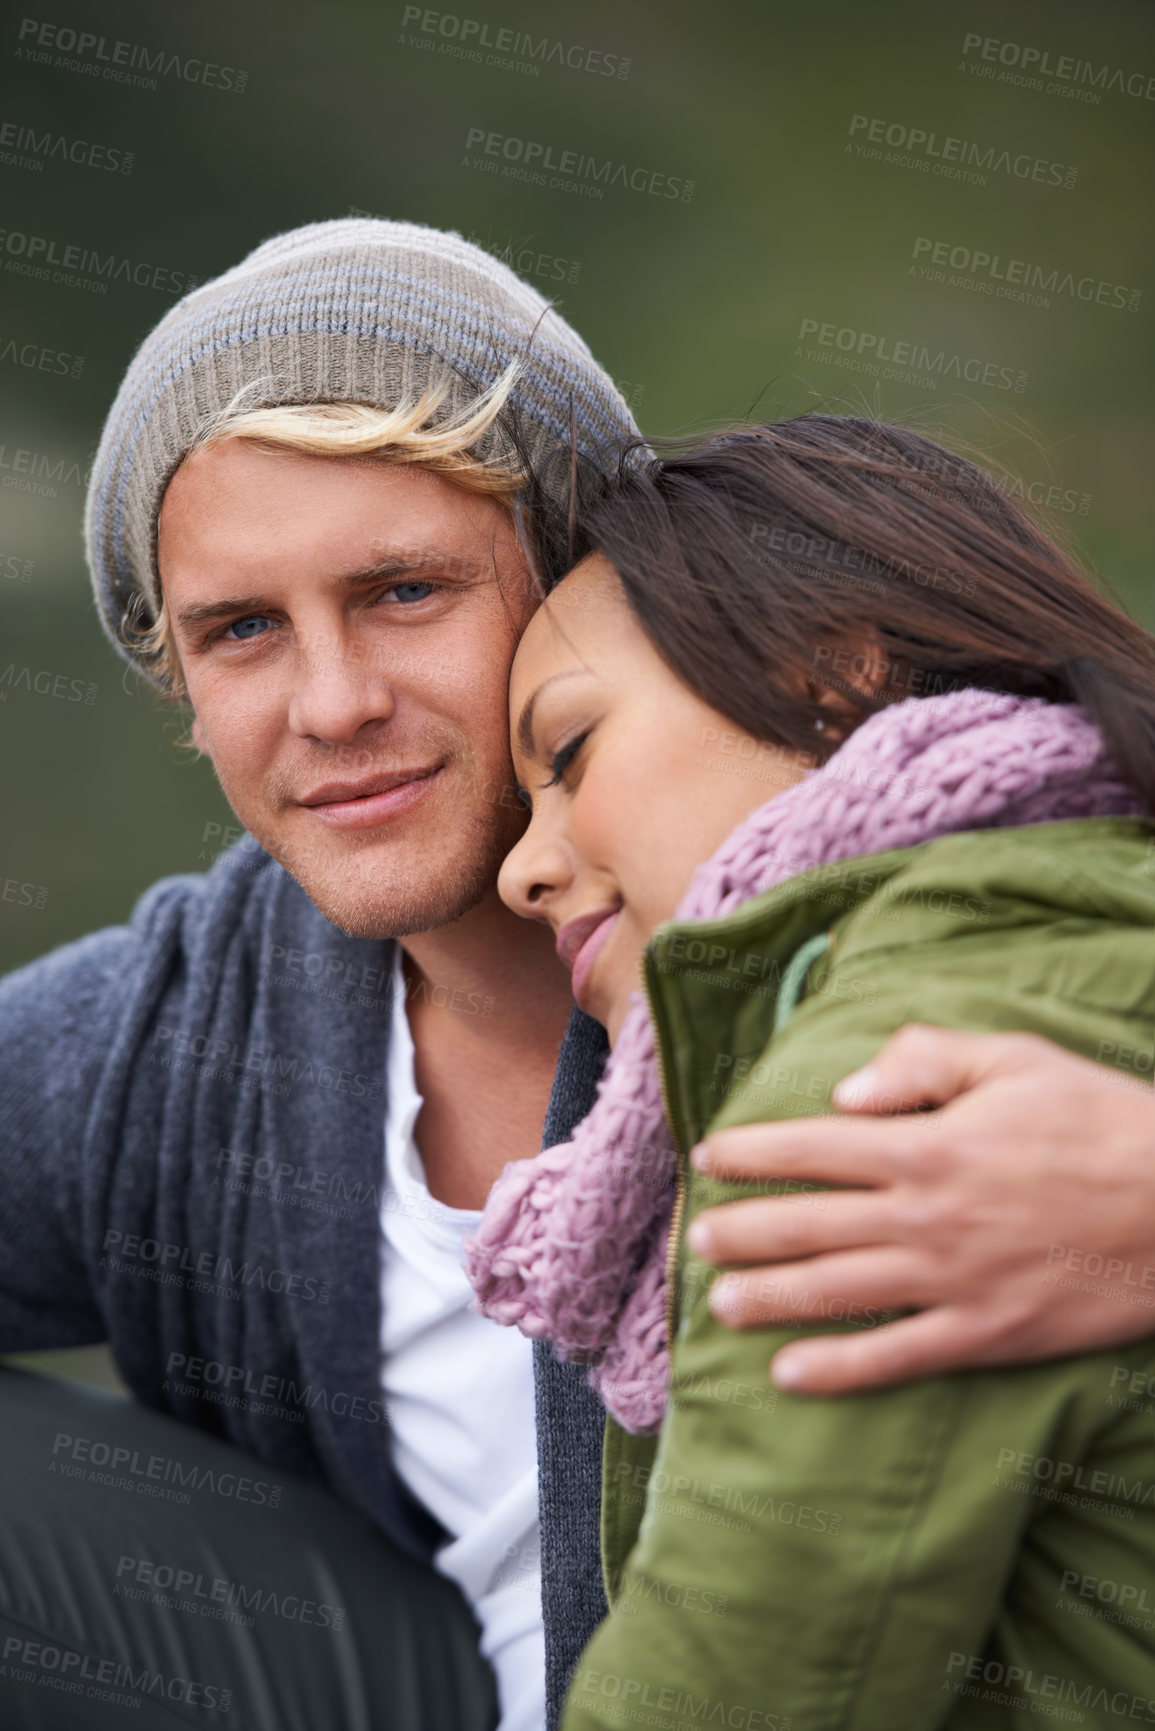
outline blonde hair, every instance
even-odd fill
[[[390,409],[344,401],[245,407],[246,400],[264,381],[248,385],[197,430],[188,454],[241,438],[266,451],[286,451],[332,459],[357,459],[420,467],[443,475],[465,489],[510,505],[530,479],[510,439],[498,436],[498,423],[523,367],[516,360],[488,388],[468,404],[437,420],[456,381],[448,370],[421,394]],[[133,651],[168,695],[181,702],[188,694],[163,592],[159,611],[153,623],[139,630],[130,616],[125,620]]]

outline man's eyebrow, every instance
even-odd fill
[[[269,605],[259,597],[230,597],[216,602],[183,606],[177,609],[175,616],[176,625],[179,629],[186,630],[222,617],[250,613],[262,613],[270,611]]]
[[[523,708],[516,729],[518,742],[525,755],[533,756],[533,714],[536,703],[542,692],[550,685],[560,680],[587,675],[589,670],[582,667],[561,670],[550,676],[540,684],[530,696]]]
[[[429,551],[392,555],[367,567],[342,574],[335,581],[335,587],[341,590],[350,590],[424,570],[439,569],[442,573],[467,577],[476,575],[480,568],[479,562]],[[189,605],[176,609],[176,625],[183,631],[222,618],[252,613],[261,614],[278,611],[267,596],[253,595],[225,597],[213,602]]]

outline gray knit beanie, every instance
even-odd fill
[[[341,219],[309,225],[266,241],[237,266],[187,295],[168,313],[135,354],[110,412],[91,473],[85,523],[88,560],[102,623],[123,657],[149,672],[124,639],[128,609],[138,631],[154,621],[160,604],[156,528],[165,487],[206,423],[246,387],[244,407],[348,401],[387,409],[417,397],[449,368],[453,382],[437,419],[465,408],[518,357],[524,364],[510,400],[520,448],[545,494],[556,496],[568,481],[571,415],[579,461],[608,474],[616,467],[622,446],[638,434],[625,401],[572,328],[503,263],[455,234],[413,224],[372,219]]]

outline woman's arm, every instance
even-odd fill
[[[793,1317],[790,1292],[803,1289],[837,1302],[918,1312],[864,1333],[796,1341],[775,1355],[772,1374],[779,1385],[801,1393],[841,1393],[962,1368],[1031,1362],[1127,1342],[1155,1332],[1155,1099],[1145,1073],[1106,1069],[1031,1035],[969,1033],[915,1025],[898,1031],[868,1067],[839,1086],[833,1103],[858,1120],[825,1118],[727,1128],[706,1138],[696,1162],[713,1177],[786,1179],[795,1193],[736,1202],[704,1213],[693,1226],[692,1248],[711,1263],[755,1265],[714,1285],[715,1315],[733,1329]],[[941,1109],[900,1118],[887,1116],[925,1103]],[[830,1183],[856,1187],[845,1193],[809,1188]]]

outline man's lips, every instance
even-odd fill
[[[560,958],[570,968],[572,988],[575,999],[580,1006],[583,988],[596,956],[611,934],[621,910],[620,906],[604,908],[571,920],[564,925],[557,934],[556,947]]]
[[[434,765],[380,774],[355,781],[332,782],[314,790],[295,803],[312,811],[331,828],[346,829],[371,827],[409,809],[423,797],[439,773],[443,764]]]

